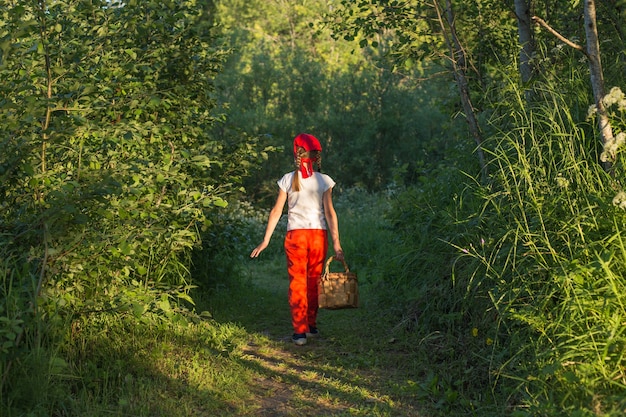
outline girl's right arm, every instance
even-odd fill
[[[264,238],[262,242],[251,252],[250,257],[253,258],[258,257],[261,252],[269,245],[271,237],[282,215],[284,206],[287,199],[287,193],[281,189],[279,192],[276,202],[274,206],[271,210],[269,216]]]
[[[336,212],[333,205],[332,196],[332,187],[325,192],[323,196],[325,217],[327,222],[330,234],[331,239],[335,253],[335,259],[340,261],[344,260],[344,256],[340,241],[339,233],[338,220]]]

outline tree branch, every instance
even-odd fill
[[[537,16],[534,16],[530,19],[534,22],[542,26],[551,33],[558,39],[567,45],[574,49],[578,50],[587,56],[588,54],[585,48],[573,42],[566,38],[554,29],[548,24],[544,20]]]

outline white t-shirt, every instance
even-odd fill
[[[304,229],[327,229],[323,205],[323,193],[335,186],[335,182],[327,175],[315,171],[312,176],[304,179],[299,171],[295,171],[285,174],[277,183],[280,189],[287,193],[288,215],[287,230]],[[299,175],[300,192],[291,192],[294,172]]]

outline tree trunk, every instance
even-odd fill
[[[518,25],[518,35],[521,48],[519,56],[520,64],[520,70],[521,80],[524,85],[531,80],[533,73],[533,69],[531,65],[531,59],[534,52],[534,41],[532,32],[530,8],[531,0],[515,0],[515,9]]]
[[[589,62],[590,76],[593,94],[597,113],[598,127],[601,141],[604,146],[614,141],[612,129],[603,101],[604,95],[604,82],[600,54],[599,39],[597,29],[595,0],[584,0],[584,13],[585,33],[587,44],[585,48],[566,38],[551,27],[542,19],[536,16],[532,16],[532,20],[545,28],[560,40],[569,46],[585,54]],[[602,161],[604,170],[611,171],[613,160]]]
[[[487,170],[486,161],[482,147],[483,139],[470,97],[468,81],[466,75],[466,55],[457,35],[455,24],[455,18],[450,0],[446,0],[446,20],[441,16],[441,9],[437,0],[435,0],[434,4],[437,12],[439,23],[447,43],[450,49],[451,59],[454,75],[460,95],[462,105],[469,128],[471,134],[477,145],[477,152],[481,169],[482,179],[486,180]]]
[[[595,0],[584,0],[584,17],[587,45],[587,54],[589,61],[590,75],[594,98],[597,111],[598,126],[601,140],[604,145],[614,140],[612,129],[603,101],[604,95],[604,82],[601,61],[596,19],[596,11]],[[610,169],[610,165],[605,164],[605,169]]]

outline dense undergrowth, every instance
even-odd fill
[[[517,415],[622,415],[624,411],[624,312],[625,257],[623,228],[626,214],[620,205],[622,192],[619,180],[623,174],[619,153],[610,158],[614,169],[608,174],[599,162],[608,156],[599,149],[586,122],[577,122],[563,96],[546,87],[544,91],[537,91],[550,101],[531,107],[513,96],[498,110],[508,116],[494,121],[497,129],[490,139],[490,181],[485,185],[458,177],[449,184],[464,182],[462,189],[441,186],[446,177],[404,194],[393,209],[391,219],[406,245],[404,254],[390,281],[400,288],[411,314],[405,321],[437,352],[442,344],[449,355],[436,358],[442,376],[469,401],[491,402]],[[616,88],[605,100],[613,112],[616,140],[623,141],[624,95]]]
[[[556,93],[551,93],[555,104],[528,108],[521,105],[491,138],[490,182],[482,185],[457,167],[441,165],[430,172],[416,187],[396,186],[374,195],[357,188],[336,191],[336,202],[346,256],[367,289],[369,314],[386,327],[376,334],[406,358],[398,365],[419,386],[420,399],[432,415],[610,416],[624,413],[624,309],[626,244],[623,230],[626,219],[618,180],[623,175],[618,152],[611,176],[601,168],[587,124],[576,122]],[[2,297],[1,356],[3,416],[84,415],[198,415],[236,412],[229,405],[250,394],[246,374],[235,361],[249,337],[240,325],[212,320],[206,297],[215,299],[235,288],[245,300],[254,289],[246,284],[248,253],[262,233],[266,212],[246,203],[234,204],[203,238],[203,248],[192,255],[196,306],[164,295],[153,309],[100,311],[66,314],[60,301],[55,309],[33,309],[38,277],[25,260],[7,249],[0,271]],[[616,138],[623,138],[623,95],[615,90]],[[282,258],[282,235],[278,230],[265,254],[268,258]],[[179,397],[186,399],[189,409],[179,409]]]

